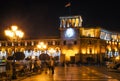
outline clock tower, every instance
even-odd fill
[[[80,32],[80,27],[82,27],[82,20],[81,16],[66,16],[64,17],[60,17],[60,33],[61,37],[60,35],[61,39],[61,51],[63,54],[64,56],[65,54],[65,59],[70,61],[72,56],[76,56],[74,55],[79,53],[79,44],[80,40],[79,42],[80,35],[79,30]],[[77,47],[77,51],[76,49]],[[65,51],[62,51],[63,50]]]
[[[79,38],[79,29],[82,25],[82,20],[81,16],[68,16],[64,17],[60,17],[60,31],[61,39],[64,40],[68,40],[66,41],[71,40],[75,40]]]

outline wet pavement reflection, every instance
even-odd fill
[[[116,79],[109,75],[105,74],[102,73],[98,71],[93,68],[94,69],[85,66],[81,66],[79,67],[66,67],[68,68],[62,67],[56,67],[55,70],[55,74],[53,75],[48,71],[47,73],[43,72],[42,74],[34,76],[29,77],[21,81],[120,81]]]

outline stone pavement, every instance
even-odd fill
[[[41,75],[40,74],[42,73],[40,72],[37,73],[33,72],[31,73],[27,73],[26,75],[22,75],[20,78],[20,76],[18,77],[17,75],[17,79],[13,80],[10,79],[10,77],[2,77],[1,76],[0,81],[22,81],[22,80],[27,78],[31,76]]]
[[[114,78],[118,79],[120,81],[120,70],[110,69],[108,69],[104,66],[86,66],[91,69],[91,68],[95,70],[97,70],[97,71],[102,73],[113,77]]]
[[[48,72],[48,73],[43,72],[42,74],[34,76],[31,76],[21,80],[16,80],[19,81],[120,81],[114,77],[110,76],[112,75],[105,74],[97,70],[98,69],[99,69],[99,67],[97,67],[92,68],[93,66],[92,67],[86,66],[82,66],[78,67],[74,66],[75,67],[56,67],[55,69],[55,73],[53,76],[52,74]],[[102,68],[103,70],[103,67],[100,67],[101,70]]]
[[[107,71],[106,67],[100,66],[78,66],[68,67],[64,67],[58,66],[60,67],[56,67],[55,69],[55,73],[53,76],[48,70],[47,73],[43,71],[41,74],[34,74],[22,77],[18,77],[18,79],[14,80],[11,81],[120,81],[120,80],[119,76],[120,77],[119,73],[109,72]]]
[[[41,74],[41,72],[37,73],[30,73],[20,77],[17,77],[17,79],[11,81],[21,81],[32,76],[42,75]]]

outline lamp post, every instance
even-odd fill
[[[47,46],[44,42],[39,42],[37,46],[37,47],[41,52],[41,56],[40,54],[39,59],[44,61],[48,58],[46,53],[45,53]]]
[[[9,38],[12,43],[14,43],[14,49],[13,47],[14,53],[15,54],[15,43],[17,42],[23,37],[24,33],[20,30],[18,30],[18,27],[14,25],[12,26],[10,27],[12,28],[5,30],[5,35]],[[15,56],[14,54],[13,57],[13,62],[12,75],[12,79],[17,79],[16,74],[15,61]]]

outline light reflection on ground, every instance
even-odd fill
[[[49,74],[45,74],[44,72],[41,74],[36,76],[32,76],[26,79],[22,80],[23,81],[119,81],[119,80],[112,78],[112,77],[105,74],[99,72],[93,69],[91,69],[87,67],[83,67],[85,66],[81,67],[71,67],[67,68],[67,70],[63,67],[56,67],[55,70],[55,74],[53,75]]]

